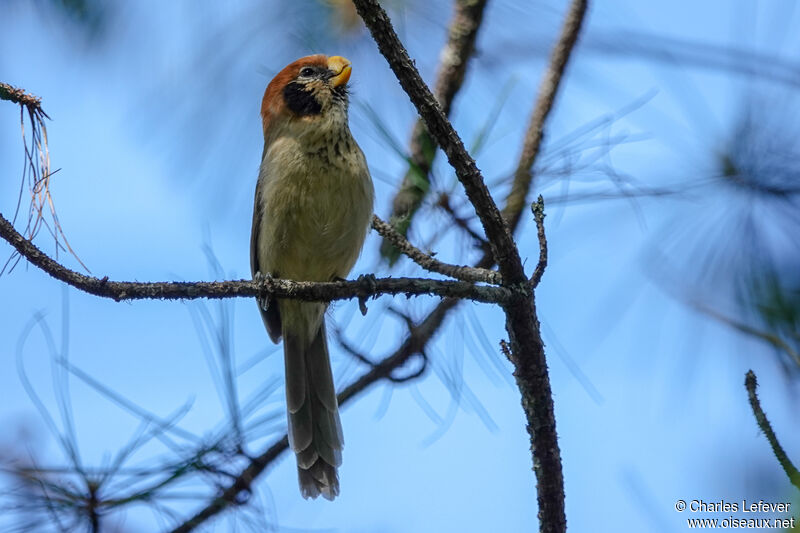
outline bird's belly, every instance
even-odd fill
[[[371,210],[371,201],[357,176],[330,174],[322,176],[318,175],[311,179],[291,177],[281,186],[269,189],[265,209],[262,256],[266,256],[263,262],[274,275],[287,279],[322,281],[346,277],[357,259],[364,240]],[[355,206],[369,205],[369,211]]]

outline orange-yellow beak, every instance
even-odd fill
[[[343,57],[339,56],[333,56],[328,58],[328,67],[330,71],[334,73],[334,75],[330,81],[332,87],[334,88],[347,83],[351,74],[351,65],[350,61]]]

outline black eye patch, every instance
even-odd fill
[[[283,89],[283,96],[288,108],[294,113],[302,116],[320,114],[322,107],[315,97],[313,91],[307,90],[304,85],[296,82],[291,82]]]

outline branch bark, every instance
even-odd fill
[[[748,395],[749,402],[755,418],[759,427],[766,437],[770,445],[775,456],[787,475],[791,483],[798,489],[800,489],[800,473],[789,458],[774,432],[770,422],[762,408],[757,393],[758,382],[753,370],[749,370],[746,374],[745,385]]]
[[[41,98],[26,92],[22,89],[14,87],[6,83],[0,82],[0,100],[7,100],[21,105],[27,108],[31,113],[40,114],[45,117],[49,118],[42,108],[41,105]]]
[[[502,284],[502,277],[498,272],[488,269],[453,265],[439,261],[415,247],[390,224],[373,214],[372,227],[398,250],[411,259],[423,268],[429,271],[438,273],[464,281],[497,284]]]
[[[427,126],[428,130],[442,148],[475,209],[489,241],[492,254],[507,284],[522,283],[525,276],[518,250],[507,225],[489,192],[478,168],[434,96],[423,80],[397,35],[386,13],[376,0],[354,0],[357,11],[365,23],[378,47]]]
[[[539,195],[537,202],[531,205],[531,210],[533,214],[537,230],[537,237],[539,245],[539,258],[536,266],[534,272],[531,277],[531,286],[535,289],[540,282],[546,268],[548,259],[548,251],[544,223],[545,214],[544,211],[544,202],[543,197]]]
[[[482,23],[486,0],[456,0],[454,7],[454,13],[449,25],[447,42],[440,53],[441,60],[434,89],[434,93],[445,115],[449,116],[454,99],[461,87],[465,78],[469,62],[474,52],[477,35]],[[412,219],[430,189],[430,173],[437,151],[437,144],[426,128],[423,120],[417,119],[412,130],[410,144],[410,161],[409,168],[392,202],[392,212],[389,219],[390,224],[402,235],[407,236]],[[389,240],[384,240],[381,247],[381,252],[392,264],[397,258],[397,251]]]
[[[552,110],[566,67],[581,31],[588,6],[588,0],[573,0],[567,14],[557,43],[552,51],[548,67],[541,82],[537,100],[529,120],[529,124],[524,139],[520,157],[515,171],[511,189],[506,199],[506,204],[503,214],[511,228],[516,228],[533,183],[533,166],[539,154],[544,136],[545,124]]]
[[[362,300],[382,294],[435,295],[445,297],[464,298],[486,303],[499,303],[510,298],[511,291],[507,288],[479,285],[464,281],[450,281],[419,278],[382,278],[364,277],[356,281],[309,282],[278,279],[252,280],[237,280],[213,282],[128,282],[110,281],[107,277],[99,278],[78,273],[63,266],[44,253],[18,232],[9,221],[0,214],[0,237],[9,242],[20,254],[34,265],[53,277],[87,293],[117,301],[143,299],[183,299],[249,297],[267,293],[275,296],[313,301],[328,301],[355,298]]]
[[[518,183],[513,195],[509,195],[505,211],[508,222],[499,213],[474,162],[464,148],[463,144],[425,86],[392,28],[387,15],[375,0],[354,0],[356,8],[404,89],[411,99],[432,134],[441,145],[473,205],[486,233],[494,260],[498,265],[506,286],[526,283],[525,274],[510,229],[518,226],[524,202],[530,188],[531,178]],[[530,288],[525,295],[517,295],[511,302],[504,305],[515,377],[521,396],[531,442],[533,465],[537,480],[537,495],[541,532],[566,532],[562,468],[556,430],[552,396],[533,292]],[[546,119],[551,109],[567,62],[574,47],[585,16],[588,0],[573,0],[567,16],[530,123],[518,169],[526,168],[528,176],[539,152]],[[477,266],[487,268],[491,266],[491,259],[485,256]]]

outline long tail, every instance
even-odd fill
[[[290,446],[296,454],[300,489],[304,498],[315,498],[320,495],[331,501],[339,494],[337,467],[341,465],[341,453],[344,442],[328,351],[324,318],[320,327],[310,345],[298,336],[284,330],[284,350],[286,374],[286,388],[289,429],[288,433]]]

